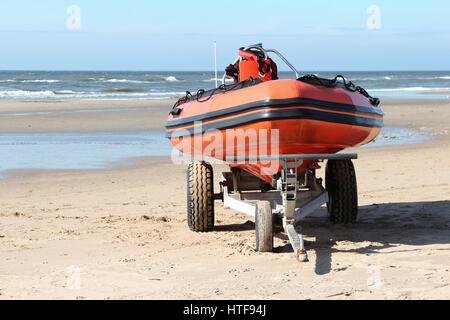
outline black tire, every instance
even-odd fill
[[[329,160],[326,169],[326,188],[329,194],[329,201],[327,205],[330,221],[337,224],[355,224],[358,216],[358,199],[356,174],[354,166],[351,160]]]
[[[213,167],[208,163],[199,161],[190,164],[187,171],[187,209],[188,225],[191,230],[195,232],[211,232],[214,228],[215,217],[214,210],[214,190]]]
[[[256,250],[259,252],[273,252],[273,217],[272,210],[270,202],[266,201],[260,201],[257,205],[256,215],[255,219],[256,229]]]

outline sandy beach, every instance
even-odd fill
[[[143,158],[106,170],[20,171],[7,179],[0,179],[0,299],[208,299],[450,299],[450,100],[386,100],[383,105],[387,125],[414,129],[427,135],[429,139],[426,143],[393,147],[357,149],[361,157],[356,163],[359,187],[360,215],[358,224],[350,226],[335,226],[327,221],[324,210],[303,222],[310,262],[301,265],[296,262],[286,237],[276,237],[274,254],[261,254],[254,251],[254,221],[216,203],[216,227],[214,233],[194,234],[187,229],[185,207],[185,167],[172,164],[168,158]],[[0,133],[80,132],[124,132],[162,129],[173,100],[136,101],[0,102]],[[216,167],[216,181],[220,172],[226,167]],[[73,286],[74,273],[80,281]]]

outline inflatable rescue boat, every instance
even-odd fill
[[[379,99],[370,96],[367,91],[339,75],[332,79],[324,79],[314,75],[300,76],[294,67],[277,50],[266,50],[259,44],[240,49],[238,59],[227,68],[221,85],[210,91],[200,90],[195,94],[188,93],[175,104],[166,123],[167,135],[174,147],[185,155],[190,155],[187,173],[187,221],[191,230],[197,232],[208,232],[214,230],[215,218],[214,201],[221,200],[224,207],[255,217],[256,250],[260,252],[272,252],[274,233],[283,229],[290,241],[297,260],[301,262],[309,261],[299,225],[304,218],[312,214],[326,204],[330,221],[345,224],[356,222],[358,214],[358,201],[356,172],[352,160],[357,159],[357,154],[347,154],[339,152],[347,148],[367,144],[376,138],[384,124]],[[212,166],[208,161],[208,157],[224,161],[231,167],[231,171],[223,172],[219,193],[214,192],[215,181]],[[277,64],[269,57],[269,53],[275,54],[291,68],[296,75],[295,79],[279,79]],[[325,179],[319,177],[319,169],[326,160]],[[226,78],[233,79],[233,84],[225,84]]]
[[[260,44],[239,49],[239,58],[227,68],[222,85],[210,91],[199,90],[196,94],[189,93],[178,101],[173,108],[166,124],[167,135],[174,147],[184,153],[204,155],[222,160],[235,156],[261,154],[262,149],[268,156],[274,153],[273,139],[251,139],[255,134],[277,132],[276,143],[276,153],[280,155],[293,154],[327,154],[336,153],[346,148],[367,144],[378,136],[383,125],[383,113],[379,106],[379,99],[371,97],[364,89],[353,84],[341,76],[331,79],[324,79],[314,75],[307,75],[300,77],[294,67],[277,50],[265,50]],[[268,53],[275,53],[296,73],[296,79],[279,79],[277,66]],[[272,175],[265,174],[258,163],[231,164],[232,168],[237,166],[269,183],[272,181]],[[303,172],[315,162],[306,160],[298,172]],[[246,143],[229,143],[243,137],[247,139]],[[225,84],[226,77],[234,80],[233,84]],[[215,147],[211,147],[211,141],[215,141]]]

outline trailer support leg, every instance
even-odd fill
[[[283,225],[284,229],[288,236],[296,257],[299,262],[307,262],[308,259],[304,244],[303,235],[297,232],[295,228],[295,217],[299,186],[297,170],[301,165],[303,161],[301,160],[292,160],[286,159],[281,161],[282,169],[281,182],[280,180],[279,186],[282,196],[284,210]]]
[[[303,235],[299,233],[297,233],[293,224],[289,224],[285,226],[285,230],[289,238],[290,242],[295,254],[296,259],[300,262],[308,262],[308,258],[306,250],[304,244]]]

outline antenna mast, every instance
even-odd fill
[[[218,77],[217,60],[217,43],[218,42],[214,41],[214,53],[215,69],[215,85],[217,89],[218,86]]]

